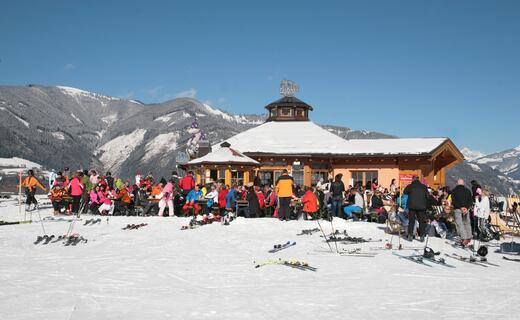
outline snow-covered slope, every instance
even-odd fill
[[[389,251],[379,249],[377,256],[371,258],[339,256],[330,253],[319,232],[309,236],[296,236],[301,230],[318,227],[315,221],[292,221],[283,223],[273,219],[239,219],[228,226],[213,224],[190,230],[179,230],[188,218],[152,218],[112,217],[90,227],[82,224],[90,216],[83,216],[83,220],[75,224],[74,230],[89,241],[75,246],[65,246],[60,242],[37,246],[32,243],[43,232],[40,223],[0,227],[0,258],[1,280],[0,319],[33,320],[142,319],[284,319],[288,320],[341,319],[516,319],[520,312],[518,282],[518,263],[504,260],[491,249],[487,259],[501,267],[483,267],[444,257],[455,269],[432,264],[428,267],[399,258]],[[381,225],[361,222],[353,223],[334,219],[334,227],[339,230],[346,229],[351,236],[373,237],[384,241],[359,245],[337,245],[342,249],[382,247],[391,237],[383,233]],[[304,261],[317,268],[316,272],[300,270],[280,265],[271,265],[255,268],[256,263],[278,258]],[[437,251],[470,255],[467,251],[455,249],[438,238],[431,238],[428,245]],[[65,222],[44,222],[47,233],[61,235],[67,231],[70,223]],[[0,220],[17,220],[15,205],[8,204],[0,209]],[[295,246],[275,254],[267,252],[273,245],[295,239]],[[149,225],[138,230],[121,230],[124,226],[144,222]],[[404,250],[394,252],[404,256],[421,253],[419,251]],[[331,233],[331,224],[322,223],[326,233]],[[50,214],[51,209],[41,210],[44,217]],[[410,243],[405,246],[422,247],[421,243]]]

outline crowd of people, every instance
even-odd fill
[[[341,174],[327,180],[321,179],[314,185],[300,188],[285,169],[274,185],[262,185],[258,176],[248,185],[226,185],[223,180],[197,185],[193,172],[189,171],[184,177],[179,177],[175,170],[168,179],[162,178],[156,181],[151,173],[146,176],[137,174],[133,182],[113,176],[108,172],[102,176],[95,170],[78,171],[72,174],[69,169],[58,172],[52,172],[49,178],[49,195],[55,214],[75,214],[86,213],[106,215],[146,215],[170,216],[179,215],[208,216],[213,219],[218,219],[231,213],[248,217],[275,217],[282,221],[300,218],[313,219],[336,217],[382,223],[389,222],[397,223],[404,232],[405,239],[412,240],[417,236],[421,242],[426,235],[448,237],[458,234],[462,244],[467,245],[474,236],[480,234],[488,225],[489,216],[493,202],[492,196],[475,181],[471,181],[471,190],[464,186],[464,182],[461,178],[454,189],[443,187],[436,190],[428,187],[416,177],[402,191],[394,179],[388,187],[381,186],[375,178],[364,185],[360,183],[346,187]],[[28,210],[37,206],[35,195],[36,187],[48,191],[30,169],[23,183],[27,196],[26,205]]]

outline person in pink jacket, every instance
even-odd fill
[[[174,183],[173,179],[170,179],[163,189],[160,195],[161,199],[159,203],[159,207],[160,209],[158,215],[162,217],[167,204],[169,211],[169,216],[172,217],[174,216],[173,198],[174,198],[173,190],[174,188]]]
[[[98,193],[100,189],[99,185],[97,185],[90,191],[89,195],[90,201],[90,207],[91,211],[93,211],[97,210],[97,209],[101,203],[100,200]]]
[[[79,210],[79,206],[82,195],[83,194],[84,186],[82,182],[83,173],[79,170],[74,177],[70,182],[68,186],[69,191],[72,198],[72,213],[74,214],[78,214]]]
[[[99,206],[98,211],[103,215],[112,214],[113,210],[112,201],[111,199],[107,197],[107,193],[105,190],[105,186],[102,186],[99,191],[98,193],[99,201],[101,205]]]

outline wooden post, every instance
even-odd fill
[[[304,164],[304,186],[308,186],[310,187],[312,183],[312,177],[311,173],[312,173],[310,165],[306,164]]]
[[[247,185],[249,183],[250,179],[250,172],[247,170],[245,170],[244,173],[244,185]]]
[[[225,171],[225,184],[231,186],[231,172],[230,168],[226,168]]]

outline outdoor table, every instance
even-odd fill
[[[249,202],[246,200],[237,200],[235,204],[236,204],[236,216],[238,217],[239,210],[242,208],[247,209],[249,205]]]

